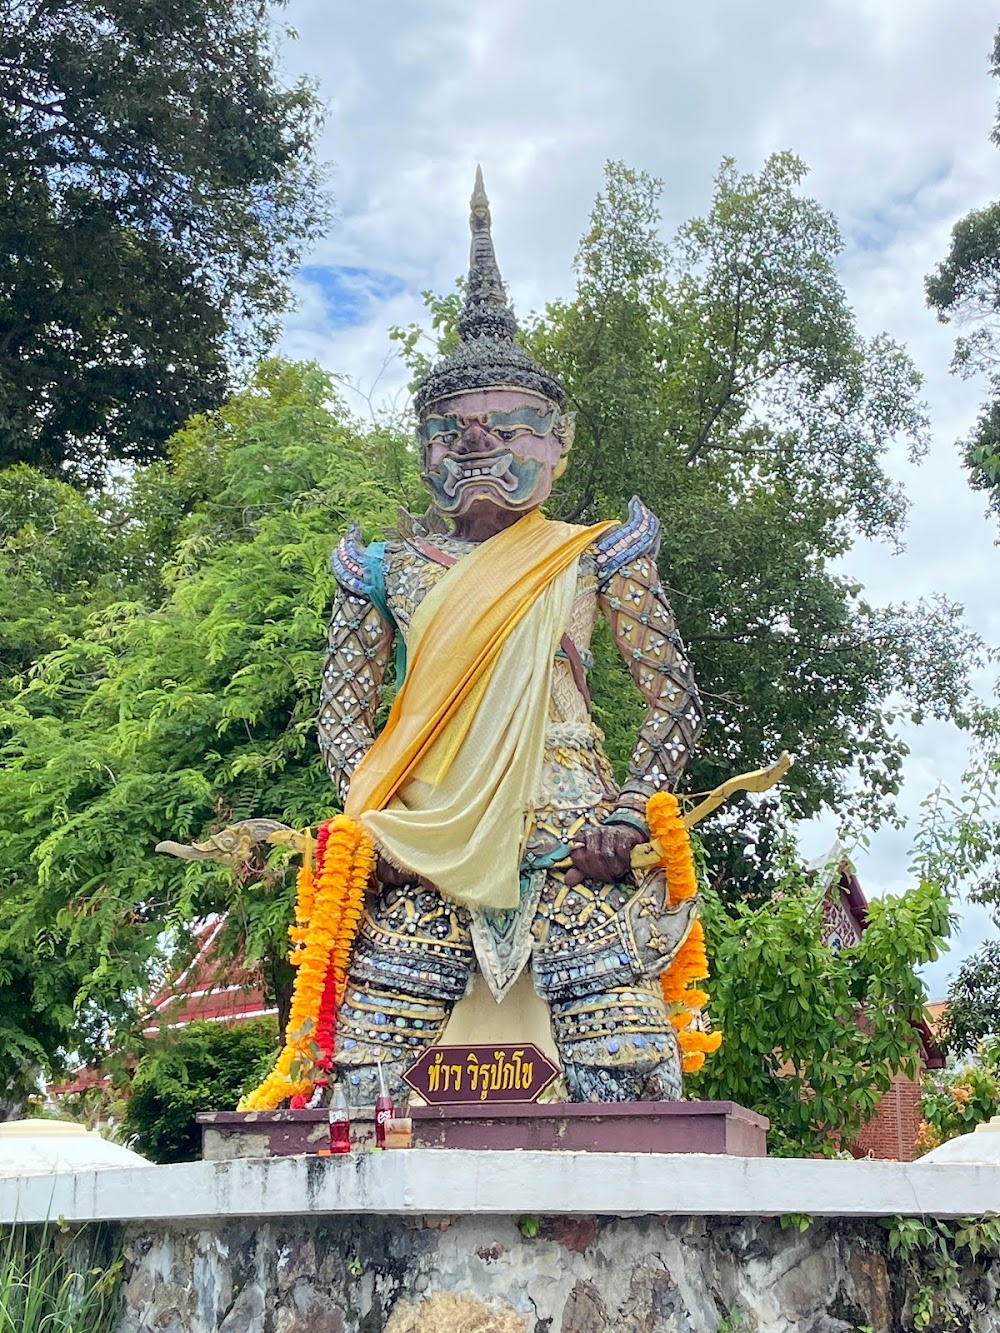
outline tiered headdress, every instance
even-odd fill
[[[468,390],[498,387],[526,388],[547,398],[562,407],[566,398],[563,388],[516,343],[517,326],[515,316],[508,304],[493,245],[489,202],[485,192],[481,170],[478,166],[471,202],[470,224],[471,232],[470,265],[463,308],[458,321],[460,346],[430,371],[417,388],[414,401],[419,415],[435,400]]]

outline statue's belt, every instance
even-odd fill
[[[568,634],[564,633],[560,640],[560,646],[569,664],[574,681],[589,711],[591,707],[591,698],[586,677],[586,670],[579,650]],[[450,567],[457,563],[458,558],[444,551],[426,540],[416,537],[410,537],[409,544],[416,550],[430,560],[444,567]]]

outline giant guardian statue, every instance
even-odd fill
[[[374,1102],[379,1063],[397,1091],[404,1068],[437,1039],[479,972],[499,1005],[525,969],[546,1004],[569,1095],[575,1101],[671,1100],[681,1096],[681,1055],[659,980],[692,930],[695,901],[671,905],[662,870],[633,871],[633,851],[650,839],[645,810],[652,794],[674,788],[702,730],[702,711],[691,665],[657,570],[659,520],[635,497],[625,520],[579,526],[546,518],[542,508],[569,460],[574,428],[562,385],[522,349],[495,257],[489,204],[478,172],[471,202],[471,256],[457,348],[429,371],[416,391],[419,449],[432,506],[421,519],[405,515],[388,539],[366,545],[353,525],[332,557],[338,588],[330,621],[319,717],[320,745],[341,803],[375,843],[375,881],[361,913],[336,1014],[332,1069],[354,1104]],[[593,719],[588,684],[591,635],[600,614],[647,705],[623,786],[617,784]],[[386,725],[376,736],[376,714],[391,665],[397,690]]]

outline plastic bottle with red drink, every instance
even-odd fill
[[[337,1155],[350,1153],[350,1127],[348,1106],[343,1090],[340,1086],[335,1086],[328,1110],[330,1154]]]
[[[375,1145],[377,1149],[386,1149],[386,1123],[393,1115],[393,1102],[387,1091],[384,1071],[380,1060],[378,1064],[379,1084],[379,1094],[375,1106]]]

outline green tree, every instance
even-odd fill
[[[979,1049],[977,1062],[955,1070],[925,1075],[920,1106],[922,1121],[918,1143],[922,1152],[928,1151],[953,1138],[974,1131],[977,1125],[1000,1113],[1000,1043],[995,1039],[984,1043]]]
[[[1000,940],[990,939],[963,960],[949,985],[946,1011],[943,1024],[943,1036],[948,1049],[957,1054],[967,1054],[974,1051],[984,1039],[1000,1040]]]
[[[26,466],[20,465],[0,471],[0,578],[5,592],[0,607],[0,698],[13,678],[25,673],[37,659],[58,646],[62,638],[78,631],[102,584],[113,592],[115,564],[112,535],[95,506],[67,483],[50,479]]]
[[[549,307],[532,331],[537,348],[563,374],[579,416],[579,452],[560,499],[566,513],[585,516],[619,511],[635,486],[665,524],[660,563],[708,705],[708,725],[689,777],[699,790],[787,748],[800,760],[786,786],[791,814],[807,816],[822,807],[843,808],[849,792],[868,823],[890,812],[905,748],[895,732],[896,717],[955,712],[966,689],[958,608],[941,602],[915,607],[872,607],[858,584],[836,572],[835,563],[859,536],[901,539],[906,501],[881,464],[890,442],[905,443],[916,460],[924,450],[926,427],[916,371],[902,349],[882,335],[866,341],[858,332],[834,265],[841,241],[833,217],[800,191],[805,169],[794,157],[778,154],[754,177],[724,162],[708,215],[684,225],[669,245],[659,239],[659,182],[612,163],[578,256],[578,291],[573,303]]]
[[[986,376],[989,395],[981,410],[976,426],[961,446],[972,487],[988,492],[990,510],[1000,518],[1000,200],[979,209],[973,210],[954,225],[948,255],[926,279],[926,299],[942,323],[953,323],[964,331],[956,338],[952,370],[963,377]],[[1000,30],[997,30],[990,59],[992,76],[1000,78]],[[1000,103],[990,138],[1000,148]]]
[[[933,816],[924,821],[927,859],[933,875],[948,882],[954,895],[964,891],[971,901],[988,907],[995,925],[1000,929],[1000,715],[994,707],[978,707],[973,714],[974,750],[957,798],[940,789],[925,803]],[[962,961],[949,985],[947,1006],[939,1028],[942,1043],[951,1055],[961,1057],[974,1053],[984,1041],[1000,1042],[1000,940],[990,939]]]
[[[67,1048],[100,1052],[113,1026],[123,1041],[146,980],[171,952],[183,957],[189,925],[210,911],[229,911],[227,946],[267,965],[273,993],[288,985],[284,959],[294,883],[280,852],[234,876],[217,865],[197,865],[151,854],[160,839],[191,840],[235,819],[267,813],[300,828],[332,810],[335,797],[316,748],[313,726],[326,621],[334,587],[328,559],[333,536],[358,516],[371,534],[395,516],[396,501],[414,498],[420,487],[409,442],[391,429],[361,432],[337,401],[331,379],[314,367],[271,362],[261,366],[252,384],[216,412],[196,417],[171,443],[172,490],[160,512],[164,530],[176,530],[168,564],[155,549],[145,570],[133,544],[129,558],[146,580],[146,593],[99,605],[80,631],[41,659],[0,708],[0,893],[0,1011],[30,1041],[38,1015],[52,1016],[43,1043],[49,1063]],[[139,487],[139,510],[148,516],[166,478]],[[17,1055],[17,1035],[6,1034],[0,1060]],[[65,1003],[51,1005],[49,990],[59,982]]]
[[[159,595],[162,566],[171,552],[187,500],[179,491],[168,468],[162,464],[146,467],[96,493],[87,493],[21,464],[0,470],[0,579],[5,593],[0,603],[0,699],[29,672],[33,664],[83,629],[86,620],[104,606],[131,598],[148,600]]]
[[[313,153],[319,106],[309,85],[281,86],[266,0],[0,0],[0,251],[5,255],[0,307],[0,466],[22,460],[54,474],[65,468],[84,480],[101,476],[108,459],[146,460],[162,453],[165,440],[191,415],[223,400],[232,364],[255,357],[273,341],[301,250],[317,233],[326,212]]]
[[[22,1117],[30,1097],[39,1090],[39,1071],[54,1073],[60,1071],[67,1034],[76,1031],[79,1019],[73,1007],[87,970],[77,958],[63,958],[55,946],[55,934],[46,923],[38,923],[30,950],[6,941],[0,947],[0,1120]],[[6,874],[0,876],[0,923],[8,908],[9,882]]]
[[[922,1014],[926,995],[916,969],[937,957],[949,932],[949,899],[941,886],[924,881],[902,896],[878,898],[869,903],[868,924],[858,943],[834,953],[823,941],[825,884],[809,882],[787,842],[780,850],[774,897],[759,904],[725,902],[709,887],[703,897],[711,975],[709,1011],[714,1025],[725,1033],[721,1048],[687,1084],[694,1094],[709,1099],[730,1099],[769,1116],[769,1151],[780,1156],[831,1153],[849,1144],[873,1114],[898,1070],[917,1076],[919,1039],[912,1020]]]
[[[273,1060],[278,1030],[273,1020],[261,1019],[230,1025],[207,1022],[195,1024],[144,1042],[131,1080],[122,1134],[144,1156],[158,1163],[197,1160],[201,1158],[201,1133],[194,1116],[204,1110],[228,1110],[264,1076]]]
[[[122,596],[125,534],[107,505],[92,501],[64,482],[51,479],[22,464],[0,472],[0,657],[0,702],[24,687],[33,664],[82,631],[89,614]],[[78,961],[62,957],[48,923],[40,921],[30,950],[0,946],[0,1116],[20,1113],[28,1096],[37,1088],[38,1070],[59,1047],[64,1032],[75,1024],[74,1001],[85,974]],[[15,887],[12,868],[0,865],[0,921],[6,917]]]

